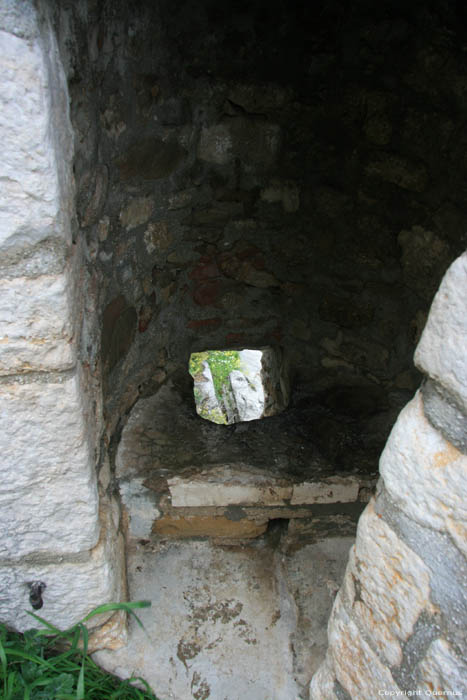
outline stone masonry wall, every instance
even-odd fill
[[[70,122],[67,84],[46,6],[28,1],[1,0],[0,9],[0,141],[3,147],[0,168],[0,443],[2,478],[0,489],[0,619],[21,631],[36,624],[26,613],[31,610],[29,582],[44,582],[42,615],[60,628],[78,621],[97,604],[121,599],[124,592],[122,541],[117,532],[119,514],[110,502],[99,502],[96,470],[102,426],[102,406],[98,365],[92,366],[86,351],[86,330],[95,323],[89,291],[92,278],[86,266],[82,241],[77,230],[72,169],[73,135]]]
[[[467,253],[463,253],[449,269],[435,298],[415,356],[415,362],[426,377],[421,389],[400,414],[381,457],[380,466],[381,477],[375,498],[369,503],[359,522],[356,543],[352,548],[343,584],[336,599],[328,626],[329,646],[325,660],[311,682],[310,700],[361,699],[412,694],[463,697],[467,695],[467,650],[465,632],[467,621],[467,485]]]

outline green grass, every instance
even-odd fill
[[[20,634],[12,631],[0,623],[0,697],[5,700],[157,700],[146,682],[140,678],[123,681],[107,673],[96,665],[87,652],[88,640],[88,632],[84,623],[96,615],[111,611],[124,610],[135,617],[139,625],[144,627],[133,610],[137,608],[149,607],[151,602],[142,601],[130,603],[106,604],[96,608],[81,621],[68,630],[61,631],[36,614],[28,613],[42,625],[42,629],[32,629]],[[143,686],[145,690],[135,687],[135,682]]]

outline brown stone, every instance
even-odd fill
[[[193,516],[181,517],[167,515],[155,521],[152,531],[155,534],[163,535],[171,537],[186,537],[207,536],[231,538],[254,538],[264,533],[266,529],[268,521],[256,521],[244,519],[236,521],[230,520],[223,516]]]

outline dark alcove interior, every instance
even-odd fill
[[[56,8],[57,31],[68,73],[75,141],[75,168],[79,225],[86,235],[88,259],[95,285],[87,291],[101,318],[101,337],[85,338],[104,385],[106,444],[119,473],[135,473],[130,446],[118,458],[118,444],[130,424],[146,446],[142,479],[151,484],[197,468],[239,462],[263,469],[278,467],[307,480],[322,472],[375,477],[380,453],[396,415],[420,383],[411,359],[432,299],[446,268],[465,246],[465,189],[467,133],[464,117],[467,86],[463,3],[334,1],[303,3],[256,0],[236,3],[102,0]],[[211,348],[265,347],[281,348],[292,387],[288,409],[276,416],[236,427],[202,425],[195,411],[192,379],[187,370],[190,353]]]

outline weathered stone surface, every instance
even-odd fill
[[[167,515],[155,521],[152,531],[156,534],[174,537],[202,537],[206,536],[220,538],[224,537],[229,539],[242,538],[254,538],[264,533],[267,527],[267,520],[259,521],[244,519],[234,521],[222,516],[196,516],[196,515],[184,517],[173,515]]]
[[[231,160],[232,154],[232,139],[227,126],[223,124],[213,126],[204,128],[201,133],[198,149],[198,157],[202,160],[220,165],[226,164]]]
[[[445,640],[441,639],[436,639],[430,646],[424,659],[419,665],[420,689],[427,695],[433,695],[446,696],[447,692],[455,696],[463,698],[467,695],[467,665],[464,659],[459,658],[455,652]]]
[[[238,158],[244,163],[248,165],[254,164],[257,168],[265,169],[274,162],[280,141],[280,129],[277,125],[261,120],[251,120],[236,116],[219,124],[203,128],[198,148],[198,157],[202,160],[219,165],[227,165],[233,158]]]
[[[390,672],[381,662],[377,655],[363,638],[358,628],[349,616],[342,604],[340,592],[336,599],[330,619],[328,628],[329,648],[328,652],[332,661],[337,679],[352,698],[373,698],[376,690],[396,693],[399,689]]]
[[[352,502],[358,500],[359,482],[355,477],[341,477],[337,476],[327,478],[326,480],[313,482],[306,482],[294,485],[291,503],[293,505],[321,503]]]
[[[174,477],[168,480],[169,488],[173,507],[213,506],[246,505],[285,505],[287,500],[291,497],[292,487],[282,482],[275,480],[263,472],[243,465],[230,465],[226,464],[199,473],[190,478]]]
[[[65,172],[61,178],[57,172],[56,147],[60,141],[61,157],[68,160],[71,154],[72,135],[67,116],[67,99],[63,76],[59,66],[55,45],[50,31],[47,27],[50,52],[46,60],[38,39],[27,41],[6,32],[0,31],[0,71],[2,78],[0,89],[0,131],[4,136],[0,177],[2,181],[0,196],[0,244],[5,249],[18,248],[37,243],[51,237],[69,238],[70,233],[65,219],[61,218],[62,194],[69,184],[69,177]],[[57,101],[64,110],[60,117],[61,123],[55,123],[54,109],[59,107],[53,100]],[[56,92],[52,99],[52,91],[48,92],[51,84]]]
[[[131,600],[152,599],[152,607],[138,612],[147,632],[130,624],[129,646],[114,652],[98,652],[96,659],[99,664],[123,677],[139,675],[146,679],[159,697],[183,699],[194,698],[204,699],[287,700],[299,697],[299,688],[293,676],[291,641],[295,623],[293,609],[288,600],[278,595],[275,558],[269,548],[249,546],[227,548],[215,546],[208,542],[165,542],[130,551],[129,582]]]
[[[107,193],[108,183],[108,170],[106,166],[101,164],[97,169],[94,186],[94,190],[84,213],[82,224],[82,226],[88,226],[97,222],[104,206]]]
[[[172,241],[172,235],[169,230],[168,225],[166,221],[161,221],[157,222],[151,222],[148,226],[144,234],[144,240],[147,252],[151,255],[155,250],[157,254],[160,254],[167,250]]]
[[[150,217],[154,207],[154,200],[149,197],[139,197],[131,200],[122,210],[120,214],[120,221],[122,226],[126,228],[127,231],[131,230],[147,222]]]
[[[70,369],[75,363],[76,351],[72,341],[75,330],[73,281],[69,268],[62,275],[45,275],[33,278],[20,277],[15,279],[0,280],[0,374],[10,374],[27,371],[45,371]]]
[[[455,403],[452,398],[442,387],[432,380],[429,379],[423,383],[421,389],[424,407],[424,412],[431,424],[443,434],[445,438],[464,454],[467,454],[467,417],[459,408]]]
[[[418,392],[414,399],[403,409],[392,431],[380,460],[380,472],[389,493],[403,511],[423,525],[440,530],[447,529],[454,523],[465,526],[467,522],[467,496],[465,475],[467,466],[467,457],[461,453],[452,445],[429,423],[424,414],[421,394]]]
[[[138,477],[134,477],[128,480],[121,480],[119,483],[119,488],[122,501],[127,510],[129,523],[128,527],[129,535],[133,537],[140,537],[144,538],[150,535],[154,520],[160,516],[160,511],[157,507],[154,492],[146,488],[143,484],[143,479]]]
[[[327,655],[325,660],[314,675],[311,681],[309,691],[309,700],[337,700],[334,691],[334,685],[336,678],[329,655]]]
[[[137,322],[137,314],[135,308],[131,307],[123,296],[119,295],[108,304],[103,313],[102,336],[102,358],[104,363],[110,370],[126,355],[130,348],[135,334]]]
[[[102,514],[101,536],[98,543],[91,551],[85,553],[74,561],[58,561],[54,563],[18,563],[13,567],[9,565],[0,565],[0,619],[5,623],[21,631],[38,625],[25,611],[34,611],[29,602],[29,591],[28,582],[39,581],[45,583],[46,587],[42,595],[43,606],[38,613],[57,627],[64,629],[76,623],[98,605],[110,602],[118,602],[125,597],[124,570],[124,546],[123,537],[115,532],[108,512],[104,510]],[[90,628],[108,621],[111,614],[98,615],[89,622]],[[69,505],[66,514],[62,516],[64,524],[70,513],[77,512]],[[79,518],[73,522],[75,528],[79,530],[81,524]],[[55,528],[60,531],[58,523]],[[105,641],[110,642],[110,637]]]
[[[18,559],[25,555],[40,552],[58,554],[82,551],[96,545],[99,532],[93,437],[87,424],[81,388],[76,375],[61,377],[47,383],[1,383],[2,407],[0,414],[0,451],[2,455],[4,478],[0,486],[0,523],[4,535],[0,543],[0,557]]]
[[[259,359],[259,372],[250,375],[241,370],[233,369],[229,376],[230,384],[238,413],[238,417],[240,421],[255,420],[259,418],[263,415],[264,405],[264,391],[261,379],[261,353],[258,351]]]
[[[205,418],[209,415],[211,420],[216,417],[220,420],[223,416],[215,390],[211,369],[208,362],[204,360],[200,373],[194,377],[194,389],[196,408],[198,414]]]
[[[374,156],[367,166],[366,171],[367,175],[379,177],[383,180],[413,192],[423,192],[428,182],[428,176],[427,171],[424,165],[413,162],[394,154],[380,154]]]
[[[168,177],[180,167],[186,155],[185,149],[174,140],[164,141],[158,138],[148,138],[136,142],[121,156],[115,161],[120,172],[120,176],[124,180],[135,178],[142,178],[146,180],[154,180]]]
[[[296,212],[299,208],[300,204],[300,194],[296,183],[278,180],[272,180],[270,184],[261,191],[261,199],[266,202],[271,203],[280,202],[285,212],[290,213]]]
[[[433,302],[425,328],[416,350],[414,360],[417,367],[435,380],[453,394],[460,406],[467,414],[467,355],[465,351],[467,335],[467,253],[464,253],[451,265],[443,279]]]
[[[88,653],[92,653],[96,651],[104,649],[115,650],[122,648],[128,643],[127,614],[123,611],[118,611],[112,615],[110,619],[97,629],[90,631],[88,642]]]
[[[402,659],[402,652],[400,644],[408,639],[421,612],[426,608],[432,608],[429,601],[430,589],[430,574],[427,566],[396,534],[375,512],[373,500],[366,508],[359,521],[355,551],[346,577],[353,577],[359,592],[359,600],[353,600],[352,615],[365,634],[388,665],[399,665]]]
[[[354,537],[337,536],[308,544],[305,537],[299,547],[287,538],[287,547],[281,542],[281,551],[288,553],[284,563],[285,575],[297,609],[297,627],[294,637],[295,664],[294,673],[301,686],[307,686],[325,655],[327,646],[326,624],[331,611],[335,596],[343,579],[349,550],[354,540]]]
[[[37,17],[35,9],[28,0],[4,0],[0,9],[0,29],[4,30],[19,37],[28,38],[34,37],[37,33]]]

